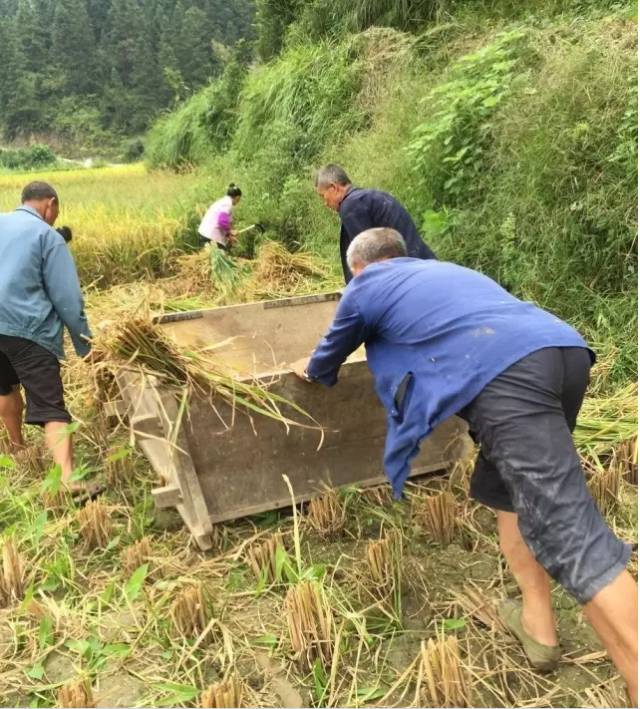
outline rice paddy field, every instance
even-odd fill
[[[103,369],[119,333],[157,313],[338,289],[335,266],[305,252],[290,253],[271,239],[242,243],[240,259],[183,249],[201,179],[197,174],[148,173],[138,165],[42,175],[59,188],[63,204],[59,222],[74,228],[73,250],[87,295],[88,314],[103,358],[93,365],[70,356],[63,369],[68,403],[74,418],[78,475],[106,483],[105,494],[79,508],[60,492],[59,474],[45,454],[39,431],[29,430],[30,448],[16,456],[0,452],[0,705],[42,707],[442,706],[607,707],[628,705],[622,683],[576,603],[558,587],[553,590],[563,654],[558,670],[544,675],[531,670],[518,643],[506,632],[497,615],[497,602],[518,591],[500,556],[493,512],[468,500],[467,489],[472,460],[460,461],[448,471],[410,484],[406,503],[392,503],[387,486],[329,490],[312,502],[216,526],[213,551],[198,551],[176,511],[155,511],[150,490],[159,484],[145,459],[133,444],[128,426],[106,415]],[[637,385],[633,382],[612,391],[606,380],[613,363],[604,358],[597,366],[575,435],[593,494],[616,534],[632,543],[637,540]],[[0,175],[0,211],[16,206],[26,175]],[[636,552],[630,565],[637,575]],[[192,373],[196,355],[188,354]]]

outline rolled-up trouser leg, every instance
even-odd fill
[[[492,381],[461,414],[468,420],[482,449],[484,470],[494,468],[508,492],[523,538],[540,564],[581,603],[586,603],[625,568],[631,548],[615,537],[604,521],[589,492],[563,407],[563,400],[572,395],[580,402],[588,377],[581,376],[581,368],[589,369],[588,352],[577,348],[546,348],[533,353],[512,366]]]

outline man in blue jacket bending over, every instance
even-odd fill
[[[334,321],[308,362],[291,365],[306,381],[335,385],[340,367],[350,353],[365,342],[368,364],[374,376],[376,391],[386,409],[388,430],[383,465],[398,499],[421,441],[441,422],[455,413],[465,419],[481,448],[471,483],[471,496],[496,510],[501,548],[522,592],[522,604],[507,603],[500,609],[503,620],[520,641],[532,665],[545,671],[555,667],[560,656],[547,573],[584,605],[584,611],[628,685],[631,698],[637,703],[637,585],[626,569],[630,550],[605,524],[587,488],[580,461],[571,435],[588,382],[593,355],[580,335],[567,324],[543,310],[515,298],[483,274],[449,263],[408,258],[404,238],[393,229],[379,228],[363,232],[351,242],[346,256],[354,277],[342,295]]]
[[[65,406],[59,361],[63,356],[63,326],[67,327],[77,354],[82,357],[89,353],[91,334],[84,313],[83,300],[74,262],[63,236],[52,228],[60,211],[57,192],[46,182],[32,182],[22,191],[22,205],[13,212],[0,215],[0,417],[6,426],[13,449],[17,451],[24,447],[22,428],[23,403],[19,385],[24,389],[26,401],[26,423],[44,426],[45,439],[55,461],[61,468],[63,484],[73,491],[85,491],[85,486],[71,483],[73,468],[72,443],[68,428],[71,418]]]
[[[328,164],[317,171],[315,178],[315,190],[323,200],[326,206],[338,213],[341,221],[340,240],[340,253],[345,282],[349,283],[352,277],[352,273],[347,262],[346,254],[350,243],[361,232],[371,228],[386,227],[394,229],[402,235],[405,241],[408,256],[423,259],[434,259],[435,255],[422,239],[410,215],[400,202],[388,193],[378,190],[354,187],[344,169],[337,164]]]

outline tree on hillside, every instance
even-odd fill
[[[183,15],[180,32],[174,45],[180,71],[184,81],[189,88],[196,88],[204,84],[214,74],[216,67],[211,48],[211,43],[213,36],[211,25],[205,12],[197,7],[191,7]]]
[[[251,0],[0,0],[0,67],[0,134],[9,139],[57,130],[82,142],[85,134],[92,140],[105,136],[104,129],[121,134],[134,134],[146,130],[151,119],[177,99],[182,100],[220,74],[224,65],[211,43],[218,42],[230,47],[242,36],[248,36],[252,33],[253,6]],[[92,115],[98,124],[91,128]]]
[[[18,110],[19,98],[16,88],[19,84],[24,62],[15,35],[13,23],[4,19],[0,19],[0,64],[3,68],[0,74],[0,104],[13,134],[16,127],[16,114]]]
[[[157,105],[155,95],[161,91],[161,79],[153,69],[156,65],[156,58],[153,54],[148,25],[144,21],[139,4],[134,0],[113,0],[107,20],[107,30],[104,36],[103,45],[108,46],[108,69],[111,77],[108,85],[109,105],[108,111],[111,115],[111,125],[127,132],[136,132],[142,130],[147,123]]]
[[[61,74],[67,94],[90,94],[98,88],[98,74],[96,64],[96,50],[94,34],[85,0],[57,0],[51,31],[51,43],[50,61]]]
[[[38,14],[38,7],[30,0],[19,0],[14,27],[20,50],[24,58],[23,71],[42,74],[47,69],[48,49],[50,44],[49,27],[46,23],[46,18],[41,18]]]
[[[94,33],[95,39],[98,44],[100,42],[103,30],[106,26],[107,18],[110,10],[111,0],[86,0],[86,4],[87,10]]]
[[[282,47],[286,30],[291,23],[297,19],[303,0],[256,0],[257,51],[262,60],[267,61],[276,55]]]

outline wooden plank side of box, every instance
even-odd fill
[[[382,470],[382,458],[386,433],[386,415],[374,392],[372,378],[364,361],[344,366],[339,383],[331,391],[320,385],[310,385],[300,381],[291,373],[285,374],[272,386],[272,390],[294,401],[324,426],[324,441],[319,449],[319,431],[292,426],[287,433],[282,423],[257,415],[250,418],[236,411],[234,425],[226,429],[207,400],[196,399],[191,402],[186,424],[186,430],[194,463],[212,521],[218,522],[288,505],[291,499],[282,475],[286,474],[290,480],[297,500],[309,499],[322,491],[324,485],[374,484],[385,480]],[[443,424],[425,440],[413,466],[413,474],[444,468],[458,458],[466,428],[462,421],[454,417]],[[230,422],[231,412],[228,405],[217,403],[218,414]]]

